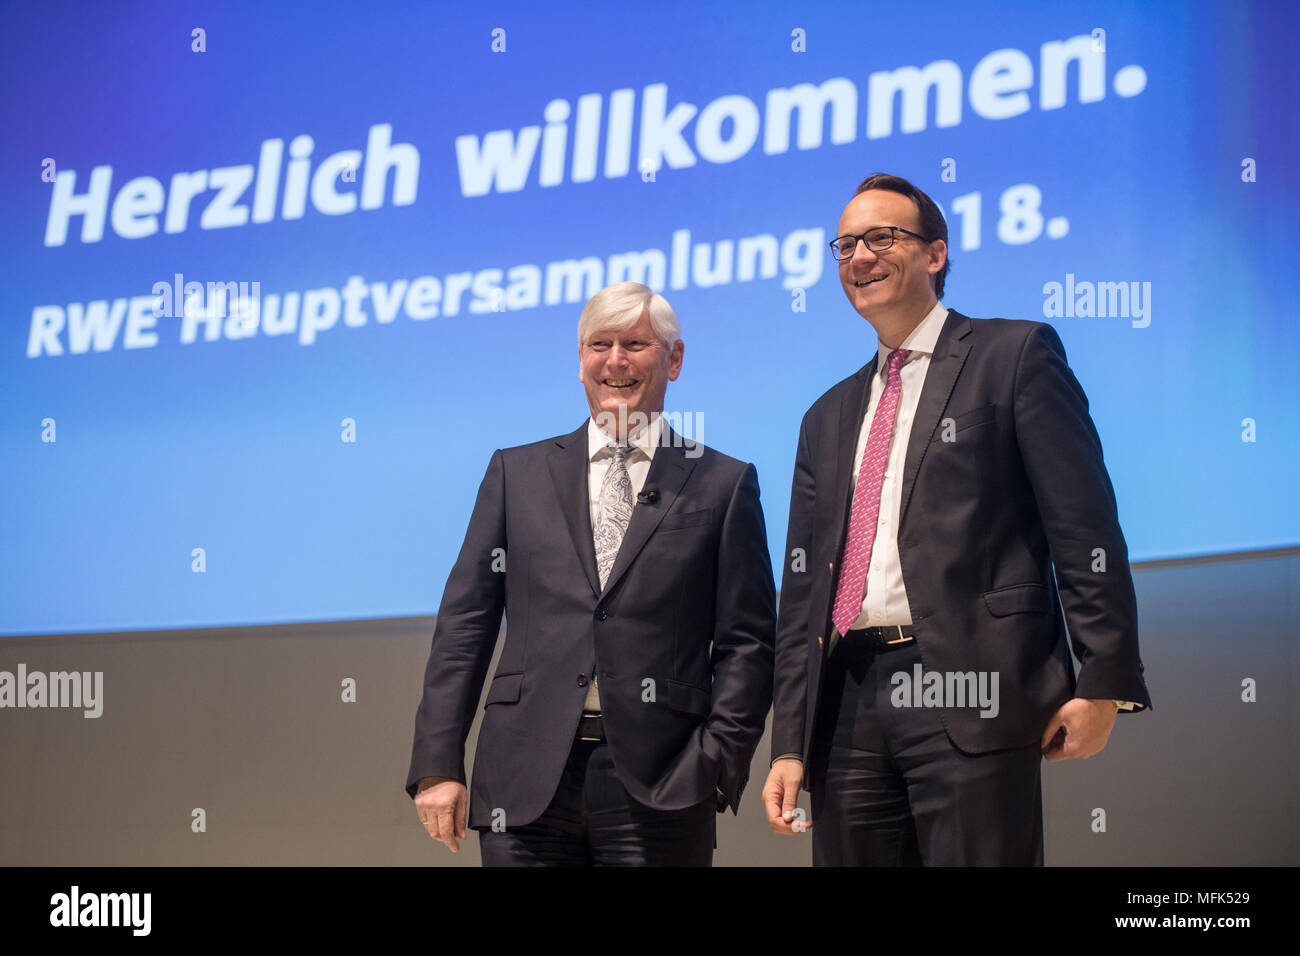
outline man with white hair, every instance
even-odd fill
[[[755,468],[679,436],[661,416],[667,384],[680,374],[684,349],[675,315],[667,301],[640,283],[622,282],[603,289],[588,302],[579,321],[579,376],[591,414],[573,433],[493,453],[439,611],[419,709],[407,789],[430,836],[456,852],[468,826],[479,830],[483,865],[711,865],[717,812],[737,807],[771,699],[775,616],[775,592]],[[464,743],[495,646],[503,610],[507,620],[505,643],[486,701],[470,792],[465,788]]]

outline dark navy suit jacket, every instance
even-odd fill
[[[505,643],[485,703],[470,792],[469,827],[488,827],[499,809],[507,827],[525,826],[545,810],[556,790],[576,732],[593,666],[598,674],[606,739],[620,780],[635,799],[661,811],[687,808],[722,793],[735,810],[771,703],[776,594],[754,466],[681,439],[664,422],[667,441],[656,449],[643,490],[657,489],[656,501],[638,501],[606,586],[599,586],[589,509],[587,422],[570,434],[494,453],[481,485],[463,546],[446,585],[433,636],[406,789],[414,797],[420,777],[439,776],[464,780],[465,745],[505,611]]]
[[[939,711],[951,743],[969,754],[1025,746],[1040,739],[1053,713],[1071,696],[1120,700],[1151,706],[1139,655],[1136,599],[1113,492],[1085,394],[1068,366],[1060,336],[1044,322],[972,318],[950,310],[937,341],[908,440],[898,535],[899,557],[918,646],[926,672],[998,672],[1000,712],[984,719],[976,707],[945,707]],[[804,416],[798,440],[778,623],[772,756],[809,755],[814,728],[822,669],[831,641],[831,610],[848,523],[853,456],[870,397],[876,358],[820,397]],[[794,548],[805,549],[806,571],[789,559]],[[1081,668],[1075,674],[1066,626]]]

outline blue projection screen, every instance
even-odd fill
[[[1297,544],[1297,338],[1284,289],[1300,256],[1296,129],[1298,4],[1231,2],[826,4],[485,5],[296,3],[80,3],[9,6],[3,39],[3,214],[0,633],[22,635],[434,614],[492,450],[573,431],[588,414],[577,366],[576,320],[587,297],[609,282],[637,278],[665,294],[681,320],[686,362],[666,406],[691,417],[698,440],[757,465],[778,581],[798,423],[817,396],[872,358],[876,334],[848,305],[826,245],[859,180],[876,170],[901,174],[932,195],[949,218],[951,268],[944,303],[969,315],[1049,320],[1060,332],[1102,438],[1132,558],[1150,559]]]

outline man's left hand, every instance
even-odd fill
[[[1042,737],[1041,746],[1043,755],[1048,761],[1074,758],[1086,759],[1100,752],[1105,746],[1117,716],[1117,706],[1114,700],[1073,698],[1062,705],[1051,719]]]

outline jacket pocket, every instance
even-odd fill
[[[711,690],[699,688],[693,685],[673,680],[663,680],[662,697],[669,709],[705,716],[709,714],[711,703]]]
[[[665,517],[658,527],[657,531],[667,531],[683,529],[708,524],[712,517],[712,508]]]
[[[957,433],[969,428],[995,420],[995,406],[991,404],[968,411],[957,416],[953,420],[953,434]]]
[[[990,613],[995,616],[1000,617],[1018,613],[1050,613],[1051,602],[1046,588],[1039,584],[1024,584],[1000,588],[983,594],[983,598]]]
[[[484,706],[488,706],[497,703],[513,703],[518,701],[522,685],[523,673],[516,673],[512,674],[496,675],[490,687]]]

